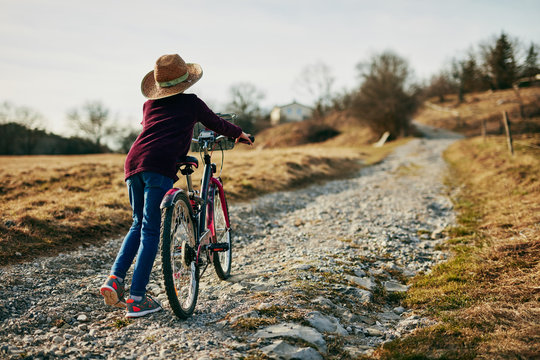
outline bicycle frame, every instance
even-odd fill
[[[213,207],[215,191],[209,191],[214,185],[217,189],[221,202],[222,209],[224,214],[227,231],[230,231],[230,224],[228,210],[225,204],[225,195],[222,183],[219,179],[213,176],[215,169],[215,164],[211,164],[211,156],[209,152],[209,146],[214,140],[213,138],[208,140],[204,140],[202,145],[204,165],[203,176],[201,180],[200,193],[200,198],[192,186],[191,174],[187,171],[185,175],[187,186],[188,198],[192,201],[192,205],[194,209],[194,219],[196,236],[197,252],[196,264],[200,264],[200,255],[207,250],[207,246],[212,242],[217,242],[214,224],[214,218]],[[161,204],[161,208],[167,207],[173,205],[176,194],[185,190],[174,188],[167,192]],[[209,260],[213,260],[213,256],[217,256],[217,253],[209,252]],[[200,275],[204,273],[205,267]],[[194,142],[198,139],[192,139]]]
[[[226,196],[215,164],[211,162],[212,153],[217,144],[221,150],[233,149],[235,142],[244,142],[251,145],[254,140],[253,136],[248,139],[245,135],[235,141],[222,135],[217,136],[213,131],[203,130],[198,133],[198,138],[192,141],[203,155],[204,168],[199,192],[193,188],[191,176],[200,161],[192,156],[184,156],[177,161],[177,168],[186,178],[187,190],[175,188],[169,190],[164,197],[161,204],[162,223],[160,232],[162,263],[165,289],[171,308],[179,318],[186,319],[192,315],[196,305],[199,289],[199,282],[211,262],[219,279],[224,280],[230,278],[232,259],[232,236]]]

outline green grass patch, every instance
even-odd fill
[[[124,318],[117,318],[119,319],[115,319],[112,323],[112,326],[117,329],[121,329],[131,324],[132,322],[131,320]]]

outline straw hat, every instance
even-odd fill
[[[203,72],[201,66],[197,64],[186,63],[178,54],[172,55],[162,55],[156,62],[154,70],[149,72],[143,79],[141,85],[142,94],[149,99],[158,99],[178,94],[183,92],[198,81],[202,76]]]

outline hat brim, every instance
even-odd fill
[[[183,92],[193,85],[202,77],[203,72],[200,65],[192,63],[187,64],[189,74],[188,78],[184,81],[176,85],[169,87],[160,87],[158,83],[155,81],[153,69],[143,79],[141,83],[141,93],[147,98],[153,100],[172,96]]]

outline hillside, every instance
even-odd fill
[[[311,143],[315,143],[319,146],[329,147],[356,146],[360,146],[375,142],[380,135],[375,134],[368,128],[359,124],[357,119],[343,111],[330,114],[322,120],[307,120],[302,122],[286,123],[266,129],[257,135],[257,146],[264,148],[281,148],[304,145]]]
[[[518,134],[540,132],[540,87],[532,87],[530,88],[521,88],[518,95],[513,89],[496,91],[490,91],[468,94],[464,95],[464,103],[458,104],[456,95],[447,96],[446,100],[443,104],[433,99],[426,101],[415,116],[415,121],[437,127],[444,128],[461,133],[467,136],[480,136],[482,132],[482,122],[485,120],[487,135],[498,135],[504,133],[501,122],[503,110],[508,113],[513,133]],[[520,113],[520,100],[522,105],[523,119]]]
[[[466,94],[462,103],[457,103],[457,95],[450,95],[446,97],[445,102],[441,103],[435,98],[426,100],[414,116],[414,121],[436,127],[448,129],[462,134],[466,136],[478,136],[482,134],[482,123],[485,122],[487,135],[502,135],[504,130],[501,120],[503,110],[508,113],[513,134],[519,136],[523,134],[540,132],[540,87],[521,88],[518,95],[515,90],[490,91]],[[315,143],[320,147],[360,146],[375,142],[381,135],[374,132],[345,111],[329,114],[325,119],[290,123],[286,123],[266,129],[257,135],[257,148],[281,148],[298,146]]]

